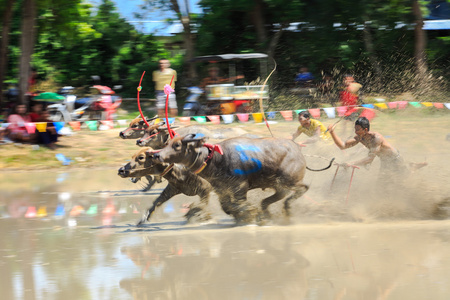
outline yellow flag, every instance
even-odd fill
[[[433,105],[433,103],[431,102],[422,102],[421,104],[425,106],[426,107],[432,107]]]
[[[38,131],[41,132],[46,132],[47,122],[39,122],[35,124]]]
[[[383,109],[387,109],[388,108],[386,104],[387,103],[375,103],[374,105],[378,107],[379,108]]]
[[[262,121],[262,113],[252,113],[253,118],[256,124],[257,123],[261,123]]]

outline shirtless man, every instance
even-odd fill
[[[336,145],[342,150],[352,147],[360,143],[370,150],[368,156],[362,159],[358,160],[346,165],[347,166],[351,165],[362,166],[371,164],[376,156],[380,157],[381,166],[380,170],[382,174],[386,174],[386,172],[394,172],[398,174],[406,171],[407,169],[405,164],[397,149],[390,145],[382,135],[376,132],[370,131],[370,124],[368,119],[364,117],[359,117],[355,123],[355,136],[347,140],[345,143],[335,134],[333,125],[328,126],[328,131],[331,135]],[[413,170],[420,168],[426,165],[428,163],[411,163],[410,166]]]

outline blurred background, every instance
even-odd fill
[[[341,85],[344,74],[352,74],[357,82],[362,83],[366,102],[375,97],[405,97],[409,100],[448,102],[450,47],[450,2],[446,0],[347,1],[273,0],[143,0],[121,1],[100,0],[92,1],[68,0],[0,0],[1,26],[0,71],[1,96],[0,106],[4,107],[8,101],[28,104],[27,93],[44,92],[55,92],[63,86],[71,86],[81,90],[96,84],[112,87],[122,86],[120,93],[123,98],[136,97],[136,88],[143,70],[148,72],[143,83],[142,97],[154,98],[151,72],[157,70],[159,58],[167,58],[178,73],[177,100],[182,103],[187,92],[181,88],[198,84],[207,74],[207,68],[214,60],[198,62],[194,58],[199,56],[225,54],[265,53],[267,69],[261,70],[258,62],[251,60],[241,61],[236,74],[244,74],[240,84],[260,84],[276,64],[277,68],[270,80],[269,107],[277,109],[293,105],[312,106],[311,102],[293,91],[296,87],[295,77],[304,67],[312,74],[314,87],[319,91],[318,102],[334,103],[337,94],[332,91]],[[223,76],[231,76],[229,67],[221,67],[220,71]],[[324,82],[332,82],[324,90]]]

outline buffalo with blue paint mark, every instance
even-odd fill
[[[290,202],[300,197],[309,189],[303,182],[306,167],[306,163],[300,146],[291,140],[278,138],[259,138],[255,139],[240,137],[224,140],[218,144],[223,151],[223,155],[215,153],[208,159],[212,147],[205,147],[206,138],[196,138],[194,134],[181,137],[176,137],[164,148],[153,156],[159,163],[176,163],[184,165],[193,171],[201,171],[198,175],[210,183],[219,197],[220,204],[226,213],[233,216],[238,223],[257,223],[263,219],[271,218],[268,209],[269,205],[278,201],[284,199],[284,211],[286,216],[290,216]],[[275,190],[274,194],[262,200],[260,207],[254,205],[247,200],[247,191],[258,188]],[[206,167],[202,168],[206,163]]]

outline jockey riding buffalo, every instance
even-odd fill
[[[176,137],[164,148],[153,155],[156,162],[182,164],[209,182],[219,197],[220,204],[226,213],[232,215],[238,223],[256,223],[261,218],[269,218],[270,214],[268,210],[269,205],[286,197],[284,204],[284,209],[286,216],[290,216],[290,201],[300,197],[309,189],[303,182],[306,166],[306,162],[299,145],[291,140],[279,138],[253,138],[240,137],[227,139],[216,145],[209,144],[204,137],[198,139],[192,134],[182,137]],[[274,190],[274,194],[262,200],[261,205],[261,210],[247,201],[247,191],[256,188],[270,188]]]
[[[164,190],[153,203],[153,204],[147,211],[143,218],[139,221],[138,225],[142,224],[150,218],[155,209],[176,195],[182,193],[188,196],[194,196],[198,195],[200,198],[200,204],[191,205],[190,209],[186,216],[188,220],[205,221],[211,219],[210,214],[206,212],[209,200],[209,195],[212,190],[211,186],[207,181],[191,172],[181,165],[161,163],[155,163],[153,159],[154,150],[151,148],[143,148],[133,156],[131,161],[118,170],[118,175],[124,178],[129,177],[139,178],[150,174],[160,176],[167,180],[168,184]]]

